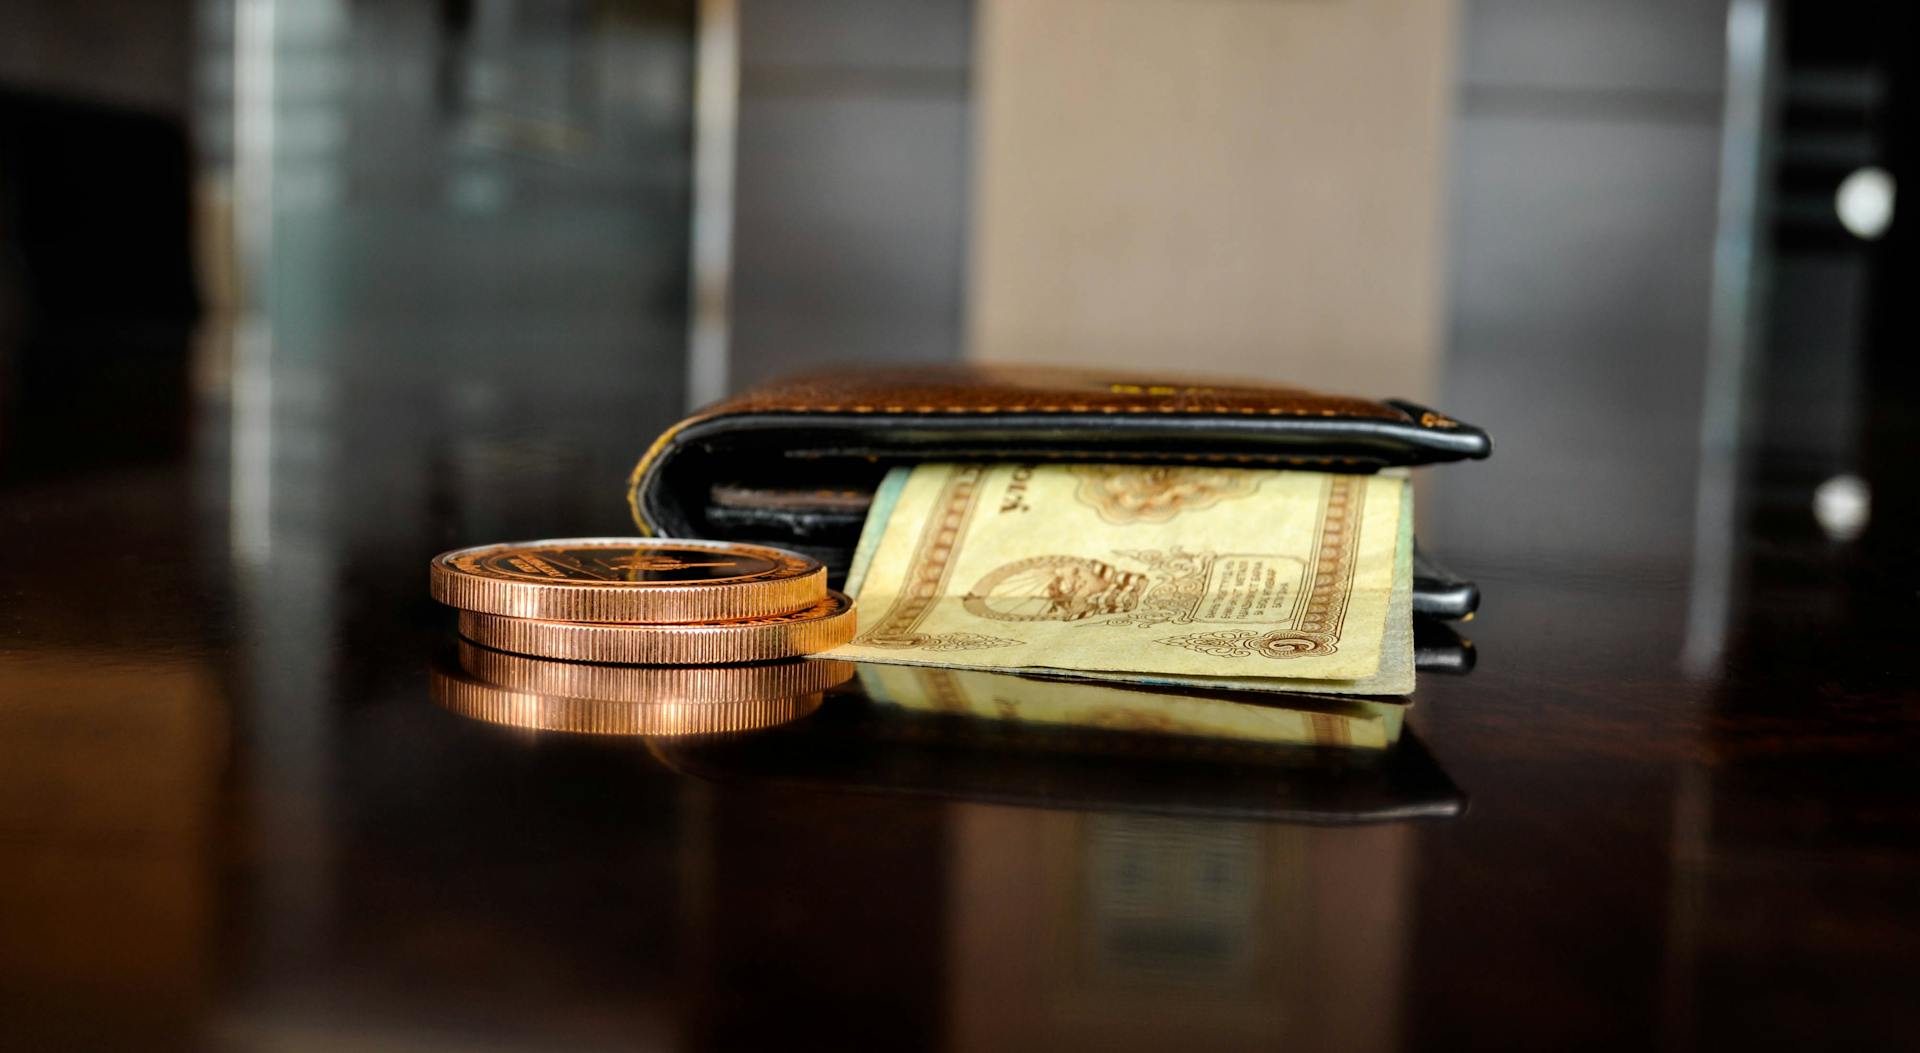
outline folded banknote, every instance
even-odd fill
[[[1402,474],[1359,475],[1255,469],[1092,464],[954,463],[895,469],[877,492],[846,585],[858,602],[859,636],[830,655],[863,661],[970,669],[1014,670],[1090,679],[1211,688],[1391,695],[1413,687],[1411,607],[1412,491]]]

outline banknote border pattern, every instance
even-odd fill
[[[965,533],[978,504],[979,485],[989,466],[984,464],[964,464],[957,467],[936,498],[934,515],[924,524],[908,564],[908,573],[902,589],[871,629],[855,639],[854,644],[886,648],[956,651],[1020,645],[1023,641],[965,632],[926,634],[916,630],[943,594],[952,569],[952,555]]]
[[[1367,479],[1361,476],[1330,476],[1316,529],[1317,544],[1314,564],[1310,571],[1312,588],[1296,629],[1261,632],[1246,629],[1210,631],[1160,639],[1160,643],[1178,646],[1218,657],[1240,658],[1255,655],[1276,659],[1323,656],[1337,652],[1358,561],[1357,557]]]

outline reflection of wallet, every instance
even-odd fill
[[[1053,808],[1299,823],[1349,824],[1459,815],[1467,798],[1413,734],[1405,731],[1389,749],[1359,749],[1153,734],[1094,726],[987,719],[901,704],[902,699],[874,697],[863,685],[849,684],[830,693],[825,706],[805,719],[753,735],[654,739],[648,748],[672,770],[696,778]],[[973,674],[1032,687],[1031,699],[1059,701],[1064,684],[993,674]],[[1142,689],[1136,694],[1188,703],[1189,694]]]
[[[890,466],[955,460],[1132,462],[1150,465],[1252,467],[1349,472],[1486,457],[1492,445],[1484,431],[1413,403],[1326,395],[1291,388],[1200,382],[1056,368],[973,366],[933,368],[850,370],[774,382],[708,408],[667,430],[644,456],[632,477],[631,502],[640,526],[661,535],[760,541],[821,557],[837,578],[844,573],[876,488]],[[1460,617],[1472,612],[1479,596],[1472,584],[1446,574],[1422,554],[1416,567],[1414,610],[1436,617]]]

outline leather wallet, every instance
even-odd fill
[[[1322,394],[1295,388],[1115,374],[1075,369],[978,365],[900,369],[849,369],[770,383],[700,411],[663,432],[640,461],[631,477],[630,502],[640,528],[659,535],[758,541],[806,552],[824,561],[836,582],[843,575],[876,487],[893,465],[960,460],[1137,462],[1146,464],[1263,467],[1350,472],[1487,457],[1492,446],[1485,431],[1415,403]],[[1464,617],[1478,605],[1478,589],[1445,571],[1424,552],[1416,556],[1415,610],[1433,617]]]

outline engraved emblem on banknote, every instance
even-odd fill
[[[1096,465],[1074,465],[1069,468],[1079,480],[1075,500],[1094,509],[1104,521],[1118,525],[1140,522],[1163,524],[1182,512],[1202,510],[1227,500],[1252,494],[1259,486],[1259,473],[1238,469],[1192,467]]]
[[[1076,621],[1094,616],[1133,611],[1149,581],[1147,577],[1096,559],[1062,555],[1041,555],[1004,564],[987,573],[963,598],[964,609],[977,616],[1002,621]]]
[[[1153,579],[1136,611],[1110,620],[1107,624],[1148,626],[1169,622],[1185,624],[1194,621],[1207,596],[1209,583],[1218,557],[1212,552],[1188,552],[1176,547],[1169,550],[1126,550],[1117,554],[1146,565]]]
[[[963,607],[974,616],[1001,621],[1055,621],[1117,626],[1292,620],[1300,615],[1304,563],[1294,557],[1266,554],[1192,552],[1177,548],[1162,550],[1121,550],[1114,555],[1144,566],[1144,573],[1097,559],[1064,555],[1041,555],[1003,564],[984,575],[962,599]]]

